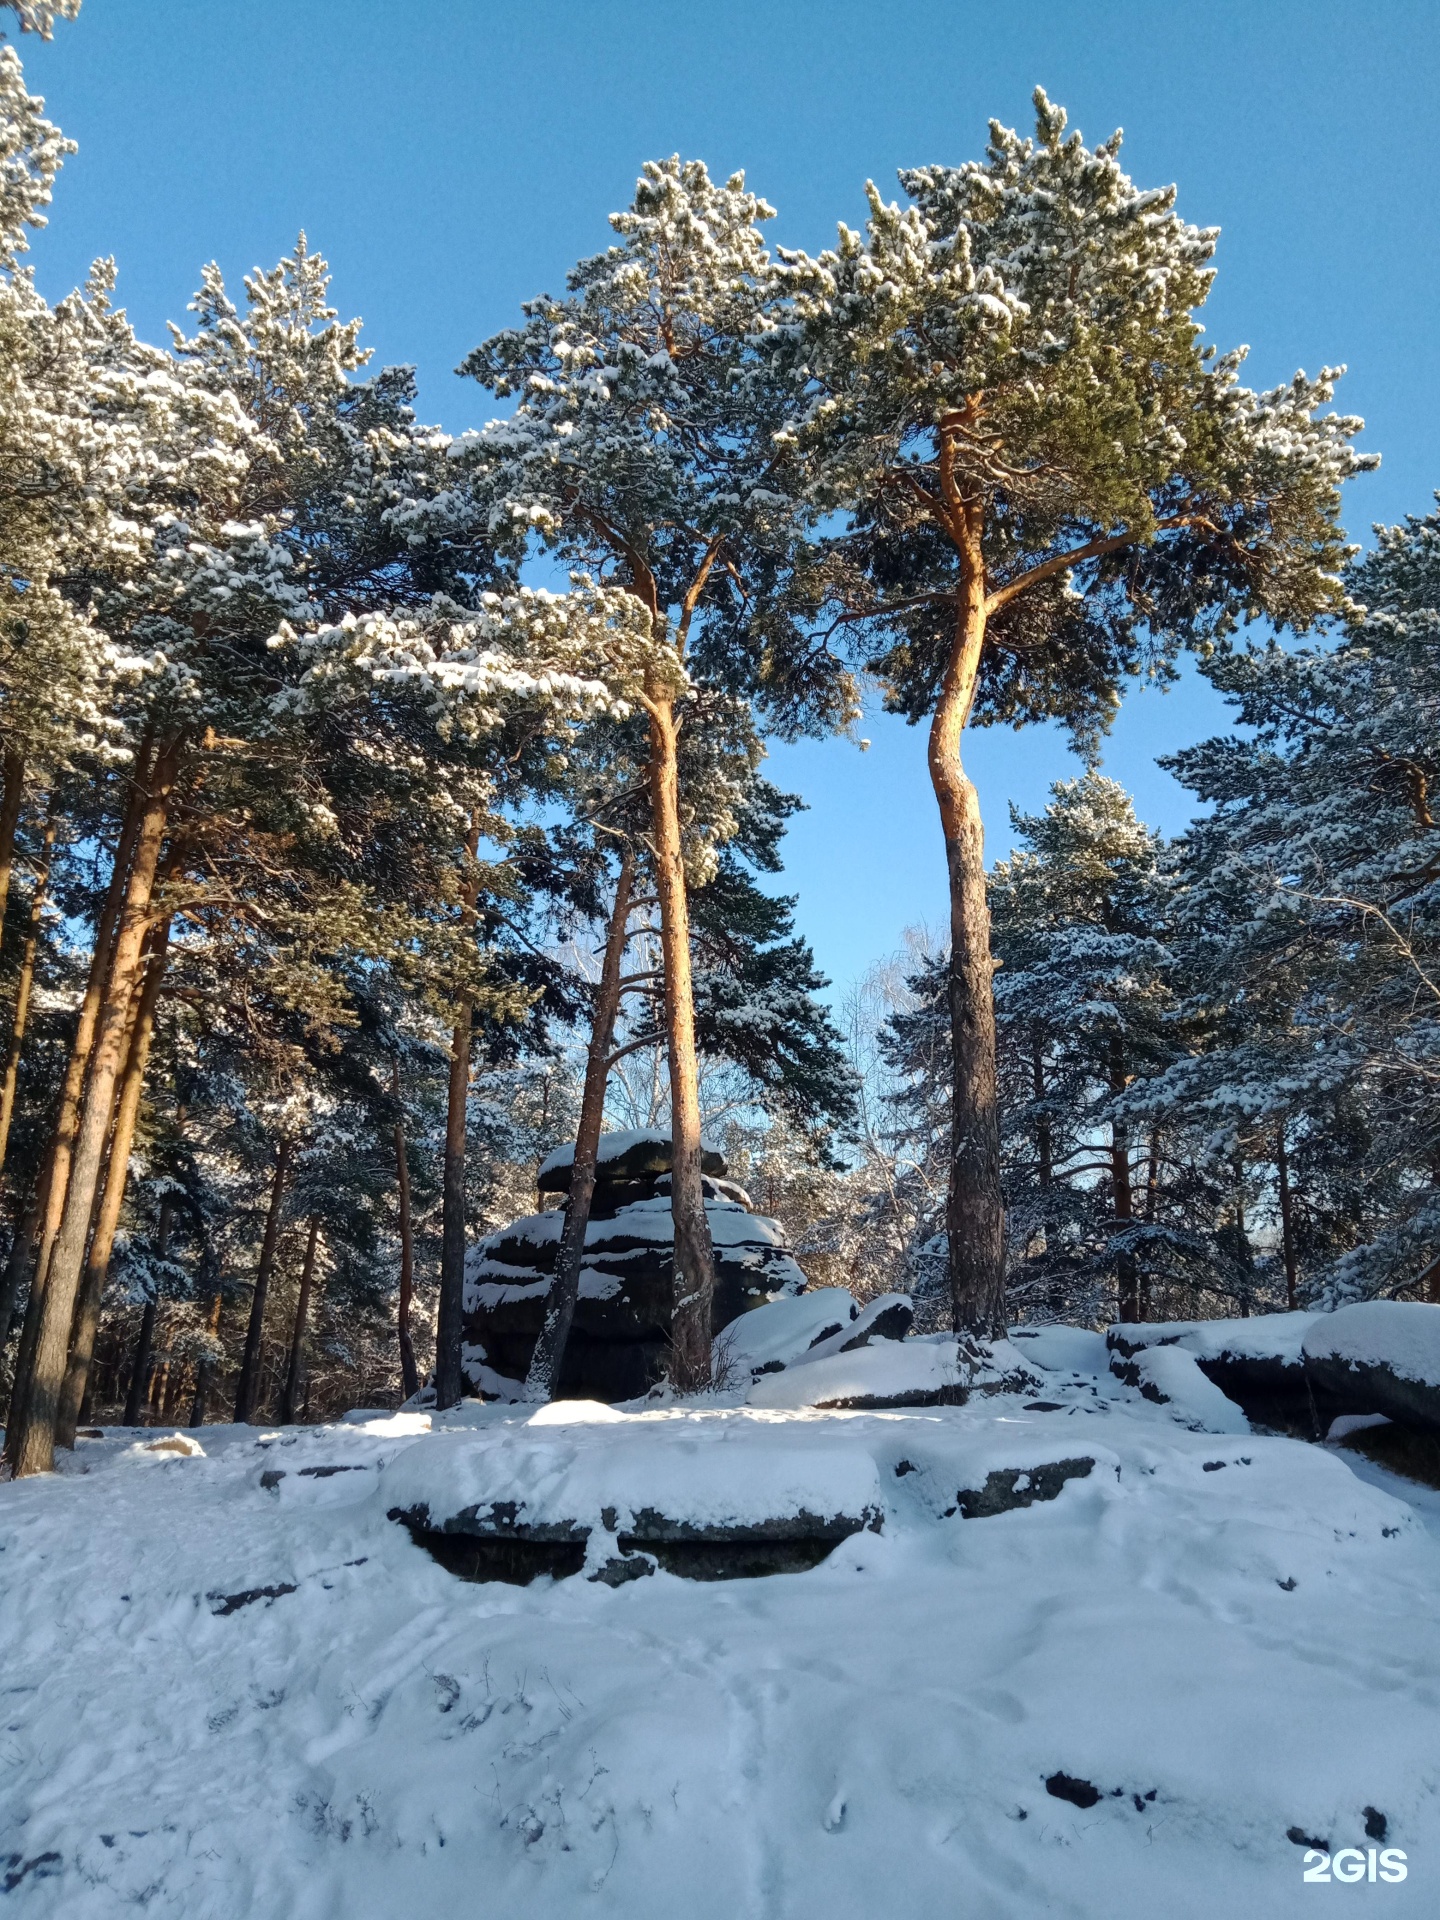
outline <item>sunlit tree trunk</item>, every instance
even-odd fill
[[[103,1295],[128,1178],[130,1154],[141,1104],[157,1006],[168,956],[170,921],[155,928],[118,1096],[109,1160],[75,1311],[71,1347],[56,1426],[56,1443],[71,1448],[90,1370]]]
[[[151,900],[177,767],[178,752],[172,744],[160,752],[148,789],[98,1018],[62,1214],[43,1282],[44,1289],[33,1359],[13,1462],[16,1477],[51,1470],[60,1393],[64,1378],[75,1300],[81,1277],[98,1176],[109,1131],[131,1001],[139,982]]]
[[[437,1410],[457,1405],[465,1391],[461,1364],[465,1247],[465,1174],[467,1111],[473,1037],[474,1002],[469,994],[462,995],[452,1036],[443,1170],[441,1271],[437,1320],[435,1383]],[[473,865],[478,849],[478,822],[472,824],[465,848],[471,863],[462,887],[461,934],[468,934],[475,924],[479,877]]]
[[[674,1233],[674,1295],[672,1372],[676,1385],[687,1391],[710,1384],[714,1280],[713,1253],[702,1185],[701,1128],[688,909],[679,803],[678,730],[672,700],[658,695],[650,702],[649,775],[654,870],[660,911],[666,1036],[670,1084],[672,1160],[671,1199]]]
[[[985,639],[987,615],[978,515],[958,508],[956,527],[962,562],[962,588],[951,655],[930,731],[927,760],[943,826],[950,904],[950,969],[948,986],[953,1058],[952,1152],[946,1212],[952,1309],[956,1328],[987,1338],[1003,1336],[1006,1324],[1004,1285],[1004,1219],[1001,1193],[993,978],[982,825],[978,796],[961,763],[961,739],[973,701]]]
[[[12,749],[3,755],[3,786],[0,790],[0,934],[2,934],[14,859],[14,848],[24,792],[25,762],[22,753]]]

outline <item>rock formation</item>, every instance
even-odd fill
[[[664,1373],[673,1295],[673,1228],[669,1203],[670,1140],[663,1132],[603,1134],[575,1316],[560,1386],[560,1397],[619,1401],[643,1395]],[[466,1269],[463,1361],[473,1390],[505,1397],[524,1378],[541,1324],[564,1222],[564,1203],[513,1222],[470,1249]],[[805,1287],[805,1275],[786,1248],[777,1222],[754,1213],[744,1190],[725,1179],[725,1162],[718,1153],[706,1152],[703,1163],[706,1210],[714,1246],[716,1282],[713,1327],[716,1333],[747,1310]],[[567,1192],[574,1149],[562,1147],[540,1166],[540,1197]]]

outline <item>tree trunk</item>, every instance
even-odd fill
[[[19,751],[12,749],[5,753],[3,760],[3,791],[0,795],[0,936],[2,936],[10,882],[13,869],[14,847],[23,798],[25,769],[24,757]]]
[[[197,1368],[195,1391],[190,1423],[193,1428],[205,1424],[208,1413],[208,1402],[214,1371],[214,1362],[207,1352],[201,1359]],[[223,1306],[222,1282],[218,1258],[208,1244],[204,1258],[213,1268],[213,1287],[206,1329],[212,1341],[218,1340]]]
[[[411,1331],[411,1314],[413,1298],[414,1247],[410,1197],[410,1179],[402,1114],[399,1063],[394,1066],[393,1091],[397,1113],[393,1133],[396,1160],[401,1264],[397,1325],[402,1378],[403,1397],[408,1400],[418,1392],[420,1384]]]
[[[159,1284],[157,1279],[144,1308],[128,1389],[122,1424],[128,1427],[139,1426],[141,1409],[148,1399],[148,1378],[150,1367],[150,1357],[158,1308]],[[163,1262],[167,1256],[172,1202],[167,1198],[161,1205],[159,1216],[156,1249],[158,1261]]]
[[[19,1067],[28,1018],[41,925],[57,823],[52,812],[46,823],[41,864],[37,872],[22,954],[12,1021],[11,1039],[0,1089],[0,1170],[5,1163],[15,1104]]]
[[[1276,1138],[1276,1164],[1282,1228],[1282,1250],[1286,1284],[1287,1310],[1294,1312],[1298,1304],[1298,1259],[1293,1224],[1293,1199],[1290,1185],[1285,1121],[1281,1120],[1277,1125]]]
[[[281,1402],[280,1425],[294,1424],[296,1407],[301,1385],[304,1353],[320,1226],[319,1216],[312,1216],[302,1265],[290,1347],[286,1379]]]
[[[585,1240],[593,1196],[609,1066],[609,1051],[619,1006],[622,962],[628,936],[634,853],[627,842],[622,855],[597,995],[563,1232],[541,1332],[533,1353],[525,1384],[531,1399],[552,1400],[559,1388],[578,1291]]]
[[[674,1237],[674,1302],[672,1324],[672,1379],[684,1391],[710,1385],[714,1278],[713,1252],[704,1204],[701,1163],[701,1129],[688,911],[678,785],[678,729],[670,697],[651,698],[649,737],[649,779],[654,870],[661,918],[661,940],[671,1115],[671,1203]]]
[[[151,950],[137,1004],[124,1073],[121,1080],[107,1171],[77,1301],[68,1363],[56,1425],[56,1444],[73,1449],[76,1426],[86,1387],[114,1241],[127,1184],[130,1154],[141,1104],[156,1009],[168,957],[170,920],[153,929]]]
[[[1112,1122],[1110,1154],[1113,1217],[1122,1231],[1135,1219],[1131,1181],[1129,1129],[1120,1122]],[[1116,1258],[1118,1319],[1126,1324],[1140,1320],[1140,1290],[1138,1265],[1133,1251],[1120,1251]],[[1109,1048],[1109,1086],[1113,1098],[1124,1092],[1127,1081],[1121,1041],[1112,1037]]]
[[[254,1412],[260,1383],[261,1350],[266,1302],[280,1228],[282,1205],[292,1150],[292,1142],[288,1136],[281,1139],[277,1148],[271,1194],[254,1284],[242,1364],[238,1383],[233,1418],[236,1423],[249,1423]]]
[[[147,785],[151,770],[152,743],[147,735],[136,761],[132,791],[118,835],[107,893],[97,920],[91,964],[66,1067],[56,1117],[37,1188],[32,1278],[7,1428],[6,1455],[13,1468],[33,1367],[49,1266],[67,1192],[85,1082],[103,996],[111,969],[116,932],[128,887],[133,854],[146,815]]]
[[[946,1216],[951,1294],[955,1328],[985,1338],[1002,1337],[1006,1329],[1003,1202],[1001,1193],[993,980],[982,824],[977,793],[961,766],[961,740],[973,698],[986,629],[983,561],[977,525],[969,528],[964,581],[952,652],[929,735],[928,765],[941,817],[949,884],[951,951],[949,985],[953,1067],[952,1149]]]
[[[99,1170],[109,1129],[131,999],[138,986],[151,899],[177,766],[177,750],[171,745],[158,756],[133,854],[124,907],[118,921],[110,970],[99,1014],[61,1219],[47,1268],[34,1356],[13,1464],[16,1477],[52,1470],[55,1422],[65,1370],[76,1294],[79,1286]]]
[[[1036,1137],[1037,1151],[1038,1184],[1042,1191],[1049,1189],[1053,1182],[1053,1136],[1050,1120],[1042,1111],[1037,1119]],[[1045,1098],[1044,1062],[1042,1042],[1038,1030],[1032,1035],[1032,1094],[1038,1109]]]
[[[4,1271],[0,1278],[0,1355],[7,1344],[25,1268],[32,1250],[37,1221],[37,1208],[33,1200],[16,1221],[10,1250]]]
[[[442,1246],[435,1368],[436,1407],[439,1411],[458,1404],[464,1391],[461,1363],[465,1245],[465,1168],[467,1111],[472,1043],[473,999],[467,994],[462,996],[452,1037],[443,1173]],[[466,934],[474,926],[479,876],[473,865],[478,848],[478,821],[473,821],[465,846],[470,863],[462,888],[461,930]]]

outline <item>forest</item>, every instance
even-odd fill
[[[993,124],[982,160],[904,171],[898,203],[869,188],[869,223],[814,255],[766,245],[767,203],[691,158],[653,160],[555,296],[539,295],[460,367],[494,402],[489,425],[455,436],[417,419],[411,370],[376,366],[307,239],[236,289],[211,265],[168,341],[140,340],[115,300],[115,262],[51,305],[25,262],[73,148],[0,45],[0,1378],[11,1474],[45,1473],[88,1423],[320,1422],[350,1407],[459,1402],[466,1248],[532,1206],[540,1158],[573,1141],[574,1174],[552,1301],[527,1385],[542,1400],[558,1382],[603,1131],[660,1127],[672,1137],[675,1300],[668,1376],[678,1392],[711,1384],[714,1276],[701,1153],[712,1141],[815,1282],[914,1298],[919,1326],[997,1339],[1011,1326],[1226,1317],[1379,1298],[1440,1301],[1440,825],[1440,514],[1420,512],[1361,547],[1342,523],[1343,483],[1376,464],[1355,417],[1332,411],[1339,368],[1256,392],[1200,327],[1217,238],[1124,172],[1118,138],[1089,148],[1040,90],[1031,134]],[[950,913],[834,1005],[781,880],[792,797],[765,777],[766,743],[854,732],[867,701],[923,726]],[[1233,730],[1172,757],[1195,820],[1174,839],[1148,829],[1100,756],[1126,686],[1173,679],[1187,653],[1233,709]],[[1088,769],[1013,823],[1015,851],[987,866],[965,732],[1058,721]],[[47,33],[78,1],[8,0],[18,27]]]

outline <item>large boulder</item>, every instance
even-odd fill
[[[603,1135],[576,1308],[559,1389],[561,1397],[617,1402],[642,1396],[664,1374],[673,1304],[673,1223],[670,1207],[670,1140],[648,1133]],[[473,1388],[489,1397],[524,1378],[542,1324],[565,1219],[565,1204],[514,1221],[471,1249],[466,1260],[462,1360]],[[724,1180],[725,1162],[709,1152],[703,1186],[716,1266],[712,1330],[716,1334],[753,1308],[802,1291],[807,1283],[775,1220],[753,1213],[742,1189]],[[542,1192],[567,1191],[573,1150],[567,1147],[548,1157],[541,1169]]]
[[[1112,1371],[1131,1384],[1140,1384],[1139,1355],[1157,1349],[1174,1346],[1191,1355],[1202,1375],[1254,1423],[1311,1438],[1316,1437],[1314,1408],[1302,1347],[1305,1334],[1317,1316],[1306,1311],[1200,1321],[1111,1325],[1106,1336]]]
[[[1440,1432],[1440,1306],[1416,1302],[1375,1301],[1351,1305],[1314,1317],[1303,1341],[1304,1367],[1314,1395],[1327,1414],[1381,1414],[1400,1424]]]

